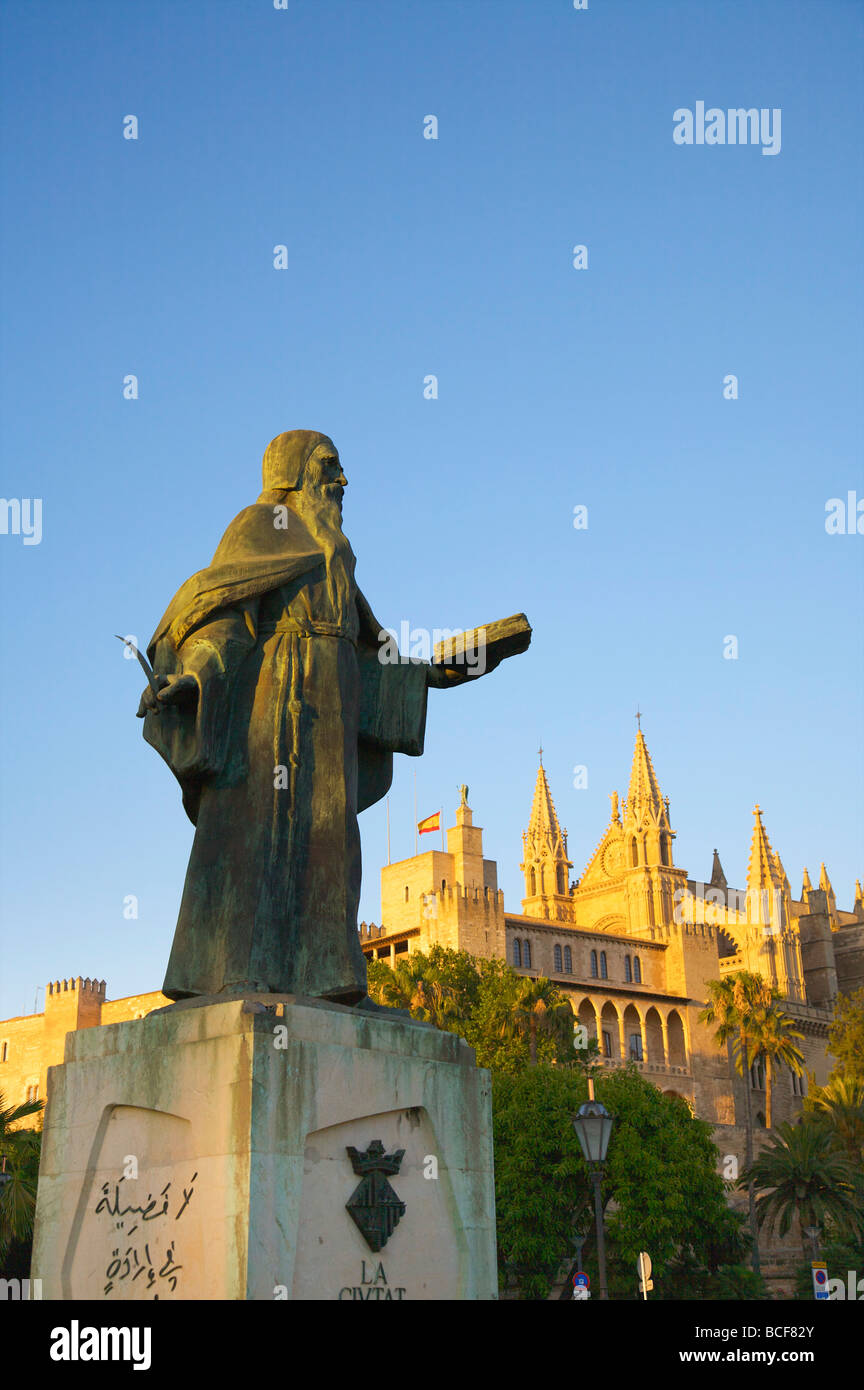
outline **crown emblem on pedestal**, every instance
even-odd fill
[[[404,1156],[405,1149],[387,1155],[381,1141],[377,1139],[371,1142],[364,1154],[351,1146],[346,1147],[354,1172],[361,1177],[361,1181],[346,1204],[346,1208],[372,1251],[377,1252],[383,1248],[406,1210],[406,1205],[390,1185],[388,1177],[398,1173]]]

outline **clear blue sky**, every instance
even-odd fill
[[[524,609],[535,628],[531,650],[469,689],[431,693],[425,758],[399,759],[390,803],[394,859],[413,852],[413,774],[421,817],[444,805],[449,823],[464,780],[511,910],[519,910],[521,832],[528,819],[539,741],[578,875],[604,830],[612,788],[626,792],[637,706],[677,833],[676,861],[704,879],[717,845],[730,881],[743,883],[756,800],[797,895],[803,865],[825,860],[843,908],[862,869],[862,536],[825,534],[825,501],[863,487],[862,447],[861,103],[862,5],[848,1],[592,0],[582,13],[567,0],[293,0],[280,12],[268,0],[15,2],[3,5],[2,495],[43,498],[42,544],[2,534],[2,1017],[33,1009],[35,986],[67,974],[105,977],[110,998],[162,985],[192,834],[170,773],[144,741],[134,715],[142,680],[111,634],[136,633],[143,646],[177,585],[208,562],[228,520],[258,494],[262,449],[283,428],[321,428],[337,441],[349,480],[344,512],[362,586],[383,623],[462,628]],[[674,144],[673,111],[705,106],[782,109],[782,149]],[[364,814],[364,916],[378,921],[384,804]],[[588,270],[572,269],[573,245],[589,246]],[[589,506],[588,531],[572,529],[574,505]],[[727,373],[740,378],[739,400],[722,398]],[[126,374],[138,375],[140,399],[123,400]],[[588,789],[572,788],[574,764],[588,766]],[[139,117],[139,140],[122,139],[127,114]],[[288,270],[273,269],[273,246],[288,246]],[[439,140],[422,138],[427,114],[439,118]],[[422,397],[428,373],[439,377],[439,399]],[[137,922],[122,916],[128,894],[140,899]],[[725,636],[738,637],[739,659],[723,659]]]

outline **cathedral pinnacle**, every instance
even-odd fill
[[[637,733],[627,800],[627,818],[639,825],[646,817],[655,824],[660,822],[664,817],[664,810],[668,821],[668,810],[661,795],[658,782],[644,736],[640,728]]]
[[[537,845],[548,845],[548,849],[553,849],[557,843],[561,842],[566,856],[566,832],[562,833],[544,768],[541,761],[538,771],[530,818],[526,837]]]
[[[526,902],[535,902],[535,908],[545,916],[560,915],[557,910],[552,914],[553,898],[568,898],[569,869],[573,867],[567,856],[567,835],[560,825],[542,761],[538,770],[528,829],[523,834],[523,869],[526,885]]]
[[[761,818],[761,809],[757,803],[753,812],[755,820],[747,873],[747,890],[771,888],[782,889],[784,881],[784,873],[779,863],[779,858],[773,851]]]

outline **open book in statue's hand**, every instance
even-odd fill
[[[520,613],[475,629],[457,634],[435,645],[427,676],[427,685],[442,688],[457,685],[485,674],[494,669],[506,658],[525,651],[530,644],[532,630],[525,615]]]

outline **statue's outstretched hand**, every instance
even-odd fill
[[[193,675],[173,675],[168,677],[162,676],[156,678],[159,686],[158,701],[165,704],[192,705],[197,701],[198,683]],[[136,717],[143,718],[148,712],[154,712],[156,708],[156,696],[149,685],[142,694]]]
[[[478,678],[494,669],[499,663],[501,658],[492,659],[485,662],[472,664],[449,665],[432,663],[427,668],[427,686],[438,688],[451,688]]]

